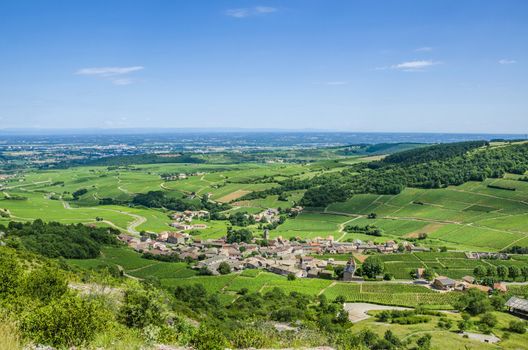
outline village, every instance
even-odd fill
[[[364,282],[364,277],[356,274],[358,267],[353,255],[388,254],[399,254],[407,252],[426,252],[430,249],[404,241],[397,243],[391,240],[384,243],[365,242],[356,239],[350,242],[336,241],[332,235],[310,239],[285,239],[281,236],[271,238],[269,229],[263,229],[262,237],[252,238],[248,241],[228,242],[227,237],[215,239],[202,239],[184,231],[205,229],[207,224],[193,223],[193,219],[203,219],[209,217],[209,212],[204,210],[189,211],[171,213],[173,221],[170,226],[179,231],[165,231],[158,234],[146,234],[136,237],[126,234],[119,235],[119,239],[137,252],[147,253],[152,257],[174,256],[179,260],[191,263],[193,268],[199,270],[201,274],[218,275],[226,272],[220,267],[228,266],[228,271],[241,271],[245,269],[260,269],[290,278],[312,278],[337,279],[347,282]],[[443,276],[437,276],[426,278],[424,269],[418,267],[411,283],[420,284],[440,292],[461,291],[474,288],[490,294],[492,291],[507,292],[507,285],[503,282],[498,282],[491,286],[478,285],[473,276],[464,276],[460,281]],[[256,222],[276,222],[279,214],[277,210],[270,208],[252,216]],[[497,253],[466,253],[467,259],[507,259],[508,255]],[[332,255],[350,255],[349,259],[333,259]],[[385,276],[379,275],[374,280],[383,280]],[[296,211],[303,211],[299,206]]]

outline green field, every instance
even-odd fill
[[[408,188],[396,196],[356,195],[342,203],[335,203],[326,208],[326,212],[347,215],[366,215],[373,212],[379,216],[375,220],[361,219],[354,222],[359,225],[374,224],[383,230],[385,239],[402,239],[415,237],[420,233],[427,233],[427,245],[443,245],[453,249],[498,251],[513,245],[526,244],[528,236],[527,216],[528,206],[528,186],[520,181],[503,179],[499,180],[494,179],[481,182],[470,182],[460,186],[441,189],[418,189]],[[491,183],[505,183],[509,186],[516,185],[517,191],[507,191],[486,187]],[[347,238],[356,238],[356,234],[347,234]]]

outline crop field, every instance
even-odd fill
[[[290,207],[302,198],[304,191],[291,191],[286,193],[287,201],[280,201],[276,195],[250,200],[238,200],[245,194],[278,186],[277,181],[293,178],[309,178],[321,173],[338,171],[343,164],[325,161],[306,165],[294,164],[150,164],[127,167],[77,167],[61,170],[48,170],[30,171],[5,185],[0,195],[0,206],[10,212],[12,218],[0,218],[0,222],[11,220],[32,220],[38,218],[48,221],[94,223],[96,218],[103,219],[102,223],[134,234],[142,230],[159,232],[169,229],[169,213],[162,210],[113,205],[98,205],[101,198],[111,198],[118,201],[130,201],[135,194],[163,190],[167,196],[179,198],[191,194],[210,194],[213,200],[233,204],[232,212],[240,211],[256,213],[266,208]],[[334,203],[325,208],[308,211],[294,219],[290,219],[271,232],[272,236],[311,238],[332,235],[338,240],[360,239],[366,241],[383,242],[389,240],[402,240],[427,235],[422,243],[431,246],[445,246],[449,249],[498,251],[511,245],[528,245],[528,183],[517,180],[516,176],[508,174],[502,179],[493,179],[440,189],[420,189],[408,188],[398,195],[359,194],[342,203]],[[357,233],[345,233],[343,227],[352,220],[356,226],[375,225],[384,232],[380,238]],[[208,228],[200,232],[202,238],[216,238],[225,234],[227,222],[206,222]],[[161,174],[189,174],[184,180],[164,181]],[[87,189],[86,193],[74,201],[71,194],[80,189]],[[365,218],[368,213],[377,213],[377,218],[372,220]],[[516,191],[502,189],[511,188]]]
[[[198,276],[196,271],[189,268],[186,263],[175,263],[163,262],[141,258],[140,254],[125,248],[104,248],[102,256],[96,259],[76,260],[68,260],[69,264],[83,268],[95,268],[102,265],[112,264],[120,266],[124,269],[126,274],[139,278],[157,278],[162,285],[170,289],[179,286],[201,283],[210,292],[220,293],[235,296],[241,289],[246,289],[250,292],[265,292],[277,287],[287,292],[297,292],[310,295],[318,295],[323,294],[332,300],[338,296],[343,296],[348,302],[367,302],[381,304],[406,306],[410,307],[425,304],[433,308],[439,308],[450,309],[458,293],[440,293],[419,285],[378,282],[352,283],[338,282],[321,279],[298,279],[290,281],[285,277],[259,270],[245,270],[240,273],[234,273],[222,276]],[[422,261],[414,254],[402,254],[402,259],[409,263]],[[444,260],[454,259],[455,255],[448,253],[444,256],[422,256],[422,258]],[[526,286],[519,286],[517,294],[526,292]]]
[[[339,235],[340,224],[341,224],[349,220],[351,218],[344,216],[319,213],[312,213],[306,212],[293,219],[287,221],[272,232],[272,236],[282,236],[286,238],[293,237],[313,238],[316,237],[326,237],[329,235]]]
[[[356,284],[350,283],[338,282],[326,289],[324,293],[329,299],[333,299],[339,296],[343,296],[347,302],[366,302],[378,304],[406,306],[413,307],[423,304],[429,307],[434,308],[450,309],[457,297],[457,292],[446,293],[442,293],[434,291],[422,286],[388,283],[360,283]]]
[[[391,274],[398,279],[409,279],[411,272],[415,272],[417,268],[424,268],[434,270],[437,274],[449,277],[455,279],[460,279],[467,275],[473,275],[473,271],[475,267],[481,265],[486,267],[491,265],[520,266],[527,266],[523,256],[513,256],[510,260],[470,259],[466,258],[465,254],[460,252],[447,252],[443,253],[437,252],[423,252],[421,253],[412,253],[396,254],[378,255],[384,264],[385,271]]]
[[[362,225],[371,224],[383,229],[384,237],[374,237],[376,241],[416,237],[421,233],[427,234],[427,243],[431,245],[444,245],[453,249],[498,251],[513,245],[526,244],[528,240],[528,186],[526,182],[509,179],[490,179],[482,182],[470,182],[460,186],[453,186],[443,189],[418,189],[408,188],[396,196],[356,195],[345,202],[332,204],[326,208],[326,212],[365,216],[370,213],[377,213],[376,220],[358,219],[355,224]],[[487,187],[491,185],[515,188],[515,191],[492,188]],[[361,238],[354,234],[347,234],[346,238]]]
[[[233,202],[245,194],[278,186],[275,181],[283,180],[293,176],[302,176],[321,172],[320,165],[272,164],[254,164],[249,163],[229,165],[194,164],[151,164],[128,167],[77,167],[61,170],[43,170],[27,172],[15,180],[5,184],[0,193],[0,207],[7,210],[10,214],[10,218],[0,217],[0,222],[7,222],[11,220],[28,221],[40,218],[46,221],[57,221],[63,223],[88,223],[100,225],[108,225],[133,234],[143,230],[153,232],[161,232],[169,229],[170,219],[167,211],[150,208],[131,207],[122,205],[100,205],[100,199],[107,198],[125,202],[129,201],[138,193],[145,193],[149,191],[163,191],[169,197],[181,198],[192,193],[201,194],[210,194],[212,199],[222,202]],[[267,208],[290,207],[303,196],[303,191],[290,191],[288,201],[279,201],[277,196],[233,203],[232,212],[240,211],[252,213],[257,213]],[[205,224],[209,227],[199,232],[202,238],[217,238],[225,235],[228,224],[224,221],[212,221]],[[161,174],[189,174],[185,180],[164,181]],[[81,189],[87,191],[74,200],[72,193]],[[322,227],[333,227],[323,222]]]

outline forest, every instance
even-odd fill
[[[102,245],[118,245],[118,241],[116,237],[120,232],[114,228],[98,227],[92,227],[81,224],[66,225],[55,222],[45,223],[42,220],[38,219],[32,222],[28,222],[24,223],[11,221],[7,227],[0,225],[0,232],[4,232],[7,238],[6,243],[10,246],[17,247],[21,246],[29,251],[37,253],[50,258],[61,258],[80,259],[95,258],[99,256]]]

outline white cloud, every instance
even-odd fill
[[[82,68],[75,72],[76,75],[80,75],[96,77],[102,78],[110,81],[112,84],[121,86],[133,84],[134,80],[128,77],[128,74],[139,71],[145,68],[142,66],[131,66],[129,67],[100,67]]]
[[[87,75],[102,76],[104,77],[120,75],[131,73],[137,71],[145,69],[143,66],[132,66],[130,67],[103,67],[83,68],[78,70],[75,74],[80,75]]]
[[[432,47],[424,46],[425,47],[420,47],[415,49],[414,51],[417,52],[430,52],[434,49]]]
[[[415,61],[410,61],[404,62],[394,65],[393,65],[389,68],[404,71],[422,71],[427,68],[440,63],[430,60],[413,60]]]
[[[249,8],[242,8],[230,9],[225,12],[226,15],[231,17],[238,18],[244,18],[252,16],[269,14],[275,12],[277,12],[277,8],[264,6],[255,6],[257,7]]]
[[[507,59],[502,59],[498,61],[499,64],[504,65],[514,64],[517,63],[515,60]]]
[[[432,66],[437,65],[443,63],[438,61],[426,60],[415,60],[411,61],[407,61],[389,66],[384,66],[376,67],[372,70],[380,71],[385,70],[395,70],[407,72],[418,72],[423,71]]]

